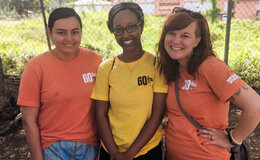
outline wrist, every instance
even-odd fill
[[[134,158],[135,156],[135,154],[128,150],[124,153],[128,156],[126,157]]]
[[[229,140],[232,145],[236,146],[240,145],[239,146],[242,144],[242,140],[241,142],[236,140],[233,136],[233,130],[232,130],[228,132],[228,136]]]

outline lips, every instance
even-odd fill
[[[132,44],[133,40],[126,40],[122,42],[126,45],[127,45],[127,46]]]
[[[74,43],[65,43],[64,46],[68,47],[72,47],[76,44]]]
[[[174,50],[182,50],[184,48],[176,47],[172,46],[174,45],[170,45],[170,48]]]

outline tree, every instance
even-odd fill
[[[10,4],[9,2],[9,7],[12,11],[14,8],[16,12],[20,15],[25,11],[26,11],[30,10],[35,12],[39,10],[40,8],[40,2],[37,0],[11,0]]]
[[[30,11],[36,12],[40,11],[40,1],[38,0],[1,0],[0,3],[0,10],[3,12],[9,12],[14,10],[15,11],[20,15],[25,11],[31,10]],[[51,0],[43,0],[45,5],[49,5],[49,1]]]
[[[217,4],[218,0],[210,0],[212,4],[212,8],[211,8],[206,11],[206,15],[210,17],[210,21],[213,23],[218,20],[218,16],[220,11],[221,11],[221,9],[217,7]],[[206,0],[202,0],[202,2],[204,1]]]

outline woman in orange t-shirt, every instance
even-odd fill
[[[168,17],[163,27],[161,37],[158,46],[158,51],[160,70],[165,76],[169,85],[167,100],[167,107],[168,123],[166,127],[166,160],[227,160],[231,157],[227,149],[234,147],[233,145],[240,145],[245,138],[253,131],[260,121],[260,99],[258,94],[231,70],[227,66],[224,62],[218,59],[213,52],[208,25],[206,19],[199,13],[184,9],[177,6]],[[228,126],[228,114],[230,101],[240,107],[243,111],[236,127],[228,134],[225,130]],[[176,103],[174,81],[178,79],[179,96],[180,102],[185,112],[204,127],[202,129],[197,129],[184,115]]]
[[[30,150],[32,159],[37,160],[48,159],[52,160],[61,159],[76,159],[95,160],[97,156],[99,141],[94,118],[94,110],[91,106],[91,101],[90,97],[92,90],[98,67],[102,60],[100,55],[96,52],[85,49],[79,47],[80,45],[82,33],[82,24],[79,15],[71,8],[65,8],[61,7],[54,10],[49,16],[48,29],[49,34],[55,46],[54,49],[43,53],[31,59],[27,64],[23,72],[20,86],[18,102],[21,107],[22,116],[26,135],[27,143]]]

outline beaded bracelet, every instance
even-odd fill
[[[241,143],[243,142],[238,143],[233,137],[232,134],[233,130],[232,129],[229,133],[228,131],[228,137],[231,144],[235,146],[243,144]]]

